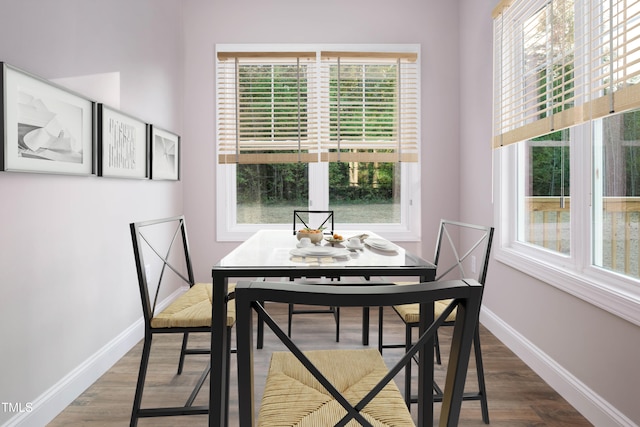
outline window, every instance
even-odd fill
[[[518,240],[566,255],[570,255],[570,177],[569,172],[570,154],[569,137],[570,131],[567,129],[527,141],[522,148],[522,171],[518,173],[519,181],[518,199],[521,205],[517,215],[519,226]]]
[[[640,278],[640,165],[640,134],[638,130],[640,123],[640,109],[630,112],[610,116],[593,122],[594,168],[594,192],[593,225],[594,245],[593,262],[596,266],[628,276],[636,279]]]
[[[335,210],[336,228],[366,228],[383,234],[392,232],[395,240],[419,239],[419,147],[418,48],[414,46],[323,46],[293,45],[279,46],[218,45],[217,50],[217,161],[218,239],[223,240],[241,240],[260,227],[290,228],[293,209]]]
[[[497,208],[501,232],[496,258],[620,316],[640,324],[640,203],[636,199],[640,190],[640,34],[640,0],[504,0],[494,10],[495,81],[494,106],[494,135],[500,187]]]

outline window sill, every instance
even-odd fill
[[[618,278],[616,274],[595,269],[587,274],[580,274],[562,267],[536,259],[510,248],[499,248],[495,254],[495,260],[544,282],[580,299],[634,324],[640,327],[640,292],[628,289],[624,281]]]

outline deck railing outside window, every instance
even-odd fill
[[[594,235],[601,235],[601,241],[594,243],[594,250],[602,253],[594,255],[595,264],[603,268],[618,272],[633,277],[640,278],[640,197],[605,197],[603,201],[602,225],[594,224],[594,228],[601,227]],[[566,197],[564,207],[560,208],[560,197],[530,197],[525,200],[529,219],[525,232],[525,239],[529,243],[568,255],[569,241],[570,237],[569,224],[570,200]]]

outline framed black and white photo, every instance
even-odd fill
[[[151,126],[151,158],[152,160],[151,175],[152,180],[179,180],[180,137],[176,134],[162,129]]]
[[[0,154],[0,170],[32,172],[89,175],[93,173],[93,123],[95,103],[91,100],[62,87],[18,69],[5,63],[0,63],[2,67],[2,98],[0,120],[0,129],[3,140],[2,154]]]
[[[148,125],[140,120],[103,104],[98,104],[98,126],[97,167],[99,176],[110,177],[135,178],[144,179],[149,177],[148,156]]]

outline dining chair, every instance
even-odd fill
[[[436,265],[436,281],[467,278],[474,278],[484,288],[486,279],[492,243],[494,228],[490,227],[442,219],[440,223],[433,263]],[[405,324],[405,342],[401,344],[383,344],[383,309],[379,310],[379,341],[378,346],[381,354],[384,348],[406,348],[411,346],[413,330],[418,326],[419,307],[415,304],[393,306],[394,311]],[[478,393],[468,393],[464,394],[464,400],[479,400],[481,404],[481,410],[484,423],[489,424],[489,417],[479,332],[477,327],[473,339],[478,389]],[[408,406],[417,400],[411,395],[411,365],[407,364],[405,375],[405,398]],[[434,351],[437,363],[441,363],[440,343],[436,331]],[[434,312],[437,317],[443,312],[446,306],[446,302],[439,301],[434,304]],[[456,316],[455,310],[449,314],[442,326],[450,326],[454,324]],[[435,401],[442,400],[442,391],[438,385],[434,383]]]
[[[293,233],[294,235],[303,228],[322,230],[322,234],[329,236],[333,235],[334,229],[334,212],[331,210],[294,210],[293,215]],[[336,325],[336,342],[340,341],[340,312],[339,307],[329,306],[326,308],[296,308],[294,304],[289,304],[288,309],[288,336],[291,337],[292,331],[293,316],[300,314],[331,314],[334,318]],[[340,280],[336,277],[329,277],[315,278],[305,277],[294,280],[299,281],[305,281],[317,283],[321,281],[329,281]]]
[[[184,215],[167,218],[131,223],[130,228],[144,319],[145,331],[142,353],[130,425],[136,426],[139,418],[206,414],[210,411],[208,406],[192,406],[210,370],[210,364],[204,369],[184,406],[178,406],[155,408],[141,408],[143,393],[149,362],[153,336],[157,334],[182,334],[182,339],[177,374],[180,375],[183,371],[185,356],[195,354],[210,354],[210,348],[189,348],[188,343],[189,333],[202,333],[211,334],[212,311],[212,283],[195,283],[190,256],[186,225]],[[235,307],[232,290],[234,286],[230,286],[227,319],[228,336],[230,345],[230,331],[235,322]],[[173,290],[185,285],[189,288],[167,305],[163,301],[170,297]],[[229,377],[229,371],[225,374]]]
[[[419,353],[432,353],[432,340],[435,332],[453,310],[457,310],[440,415],[440,426],[457,426],[474,331],[477,325],[482,286],[474,280],[454,280],[416,284],[409,286],[397,286],[393,284],[379,284],[331,286],[327,284],[309,285],[287,282],[239,282],[236,288],[239,425],[243,427],[255,426],[254,390],[253,341],[254,313],[265,322],[288,350],[272,353],[259,410],[258,425],[312,425],[316,426],[377,425],[413,426],[414,422],[402,395],[393,379]],[[420,307],[420,336],[390,370],[377,349],[345,347],[325,351],[317,341],[313,343],[313,349],[300,347],[290,338],[264,308],[264,302],[273,302],[312,305],[332,304],[343,307],[370,307],[417,303]],[[427,357],[422,357],[419,366],[419,394],[432,394],[433,361],[426,363]],[[427,398],[418,400],[417,425],[426,425],[426,420],[433,415]],[[430,323],[429,315],[431,303],[448,300],[447,309]]]

